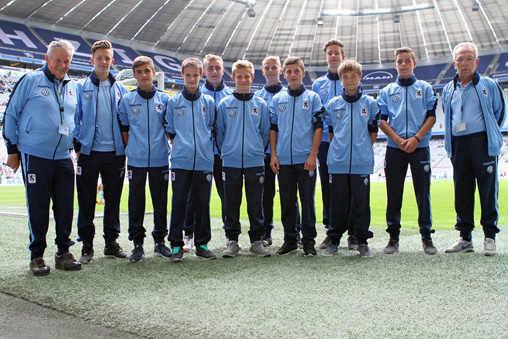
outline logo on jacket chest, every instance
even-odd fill
[[[482,94],[486,97],[488,97],[488,90],[489,89],[485,88],[483,89],[482,90]]]
[[[321,89],[321,93],[320,91],[322,97],[324,97],[328,96],[328,89],[323,89],[322,91]]]
[[[368,114],[368,108],[366,107],[362,107],[361,110],[361,116],[367,116]]]
[[[73,96],[74,98],[74,95],[72,91],[72,90],[69,89],[68,92],[68,96],[72,98]]]
[[[202,106],[202,114],[206,115],[207,111],[206,106]]]
[[[309,101],[303,101],[302,104],[302,108],[305,109],[309,109],[310,105]]]
[[[252,115],[253,115],[257,116],[259,112],[258,107],[253,107],[252,110]]]
[[[163,110],[163,105],[161,103],[157,103],[155,106],[157,112],[161,113]]]
[[[47,88],[41,90],[41,94],[44,96],[49,96],[50,94],[50,93],[49,89],[45,89]]]
[[[398,103],[400,99],[398,96],[393,96],[392,99],[393,104],[394,103]]]
[[[416,90],[415,95],[416,98],[423,98],[423,94],[421,90]]]
[[[184,110],[179,110],[177,113],[178,117],[183,117],[184,115]]]
[[[234,118],[236,115],[237,114],[235,110],[231,110],[230,112],[229,110],[229,116],[232,118]]]
[[[91,100],[92,98],[92,93],[88,92],[89,93],[84,93],[84,96],[85,100]]]

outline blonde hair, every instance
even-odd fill
[[[222,66],[223,64],[223,60],[220,56],[213,54],[206,54],[204,58],[204,65],[206,66],[208,62],[214,60],[220,62]]]
[[[362,74],[362,65],[356,61],[352,60],[347,60],[343,62],[342,62],[338,69],[338,73],[340,77],[343,74],[349,72],[356,72],[361,78]]]
[[[280,58],[279,56],[268,56],[263,60],[262,64],[263,68],[266,63],[266,62],[271,61],[275,61],[275,62],[279,68],[281,67],[281,63]]]
[[[237,60],[232,66],[232,70],[233,78],[238,70],[241,69],[248,69],[250,74],[254,79],[254,67],[253,65],[250,61],[246,60]]]

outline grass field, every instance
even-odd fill
[[[437,230],[433,239],[440,252],[435,256],[423,255],[418,231],[411,222],[416,218],[413,195],[408,186],[403,213],[404,227],[401,236],[400,254],[388,255],[381,253],[388,238],[383,226],[385,197],[384,184],[372,184],[372,213],[374,238],[368,241],[375,258],[362,260],[357,253],[341,247],[338,255],[330,258],[321,257],[307,258],[299,254],[266,258],[251,257],[245,249],[240,256],[229,260],[220,257],[224,246],[224,232],[219,218],[212,219],[212,240],[209,245],[219,258],[213,261],[205,261],[186,254],[183,263],[173,264],[164,259],[152,257],[153,244],[149,237],[145,240],[147,257],[139,264],[104,258],[100,250],[104,244],[101,236],[96,237],[96,260],[77,272],[54,271],[54,227],[51,221],[46,258],[53,271],[46,277],[32,277],[28,270],[29,253],[27,249],[28,235],[26,218],[0,216],[0,291],[86,319],[91,322],[121,329],[148,338],[429,338],[507,338],[508,328],[507,262],[508,254],[508,232],[501,232],[497,239],[499,256],[482,257],[483,234],[479,228],[472,234],[476,252],[467,254],[445,254],[443,250],[456,240],[458,232],[454,230],[453,192],[451,182],[432,182],[434,219]],[[507,227],[506,181],[501,181],[500,198],[501,230]],[[269,248],[273,254],[282,243],[283,236],[281,224],[277,220],[273,234],[274,245]],[[133,250],[125,231],[119,240],[127,252]],[[247,230],[245,226],[239,242],[248,246]],[[318,242],[325,236],[323,227],[318,226]],[[82,246],[78,244],[71,249],[77,256]],[[124,231],[127,223],[125,215],[121,220]],[[151,216],[147,215],[147,225],[151,224]],[[316,201],[320,201],[318,191]]]

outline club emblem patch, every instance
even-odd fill
[[[180,117],[184,116],[184,111],[183,110],[179,110],[177,113],[178,117]]]
[[[138,115],[140,113],[140,109],[137,107],[133,107],[133,108],[132,110],[134,115]]]
[[[361,115],[363,116],[367,116],[368,114],[368,108],[364,107],[362,107],[361,110]]]
[[[160,113],[161,112],[163,111],[163,105],[161,103],[157,103],[159,104],[156,104],[156,111]]]
[[[236,111],[233,110],[229,112],[229,116],[232,118],[234,118],[236,115]]]
[[[206,114],[207,110],[206,111],[206,106],[202,106],[202,113],[205,114]]]
[[[324,90],[322,90],[321,93],[322,96],[327,96],[328,94],[328,90],[326,89]]]
[[[87,100],[91,100],[92,98],[92,94],[90,93],[85,93],[84,97],[86,101]]]
[[[257,107],[253,107],[252,110],[252,115],[253,115],[257,116],[258,114],[258,108]]]
[[[303,101],[302,106],[303,109],[309,109],[310,106],[309,101]]]
[[[74,97],[74,95],[72,91],[73,90],[69,90],[68,92],[68,96],[70,97]]]
[[[422,92],[421,90],[417,90],[415,93],[416,98],[422,98],[423,96]]]
[[[485,88],[482,90],[482,94],[486,97],[488,97],[488,90],[489,89]]]
[[[31,184],[35,184],[36,182],[36,174],[32,173],[30,174],[28,174],[28,183]]]
[[[337,120],[341,120],[343,117],[342,113],[341,112],[337,113],[337,117],[336,115],[337,119]]]
[[[121,97],[121,93],[120,92],[116,92],[116,96],[119,100]]]

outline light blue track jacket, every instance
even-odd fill
[[[202,171],[212,171],[214,161],[213,148],[211,142],[216,113],[215,103],[212,97],[203,93],[199,90],[194,94],[188,93],[185,88],[180,92],[173,96],[168,100],[166,110],[166,131],[173,141],[173,145],[171,153],[171,169],[178,169]]]
[[[397,78],[396,82],[388,85],[381,91],[378,101],[381,112],[381,119],[387,121],[390,126],[400,138],[407,139],[414,137],[419,131],[428,117],[435,116],[435,109],[437,105],[437,98],[433,89],[427,82],[419,80],[413,75],[410,79],[405,79]],[[422,138],[417,147],[419,148],[428,147],[431,136],[430,132]],[[398,148],[394,141],[388,138],[388,146]]]
[[[75,114],[74,145],[75,150],[87,155],[91,152],[96,133],[100,133],[101,126],[97,126],[97,115],[98,95],[100,88],[100,81],[93,72],[90,76],[78,82],[78,109]],[[125,148],[123,142],[119,123],[117,117],[118,104],[122,96],[127,93],[127,89],[121,84],[116,81],[112,74],[109,74],[111,101],[113,120],[113,133],[116,156],[125,155]]]
[[[279,93],[273,97],[270,111],[271,129],[278,132],[277,137],[276,153],[279,160],[279,165],[287,165],[304,164],[309,156],[312,148],[315,129],[323,128],[323,116],[324,108],[318,95],[315,92],[307,90],[303,85],[297,90],[293,90],[289,89]]]
[[[338,73],[330,73],[328,70],[327,74],[316,79],[312,85],[312,91],[316,92],[320,96],[322,103],[325,106],[333,98],[337,96],[342,93],[343,89]],[[322,142],[329,142],[329,136],[328,127],[325,121],[323,124],[323,135]]]
[[[68,135],[59,134],[59,127],[62,123],[59,100],[54,85],[55,78],[49,71],[47,64],[42,68],[28,73],[20,79],[14,88],[7,106],[4,118],[3,136],[9,154],[20,152],[47,159],[57,160],[70,158],[69,150],[73,148],[74,115],[77,108],[77,84],[66,75],[64,79],[61,94],[63,102],[63,120],[68,129]]]
[[[499,156],[503,145],[503,139],[500,128],[504,123],[506,116],[506,109],[505,102],[502,91],[498,84],[493,80],[487,77],[481,76],[477,71],[472,81],[473,81],[475,92],[478,97],[483,113],[485,123],[488,142],[488,154],[491,156]],[[447,84],[443,91],[443,109],[445,113],[445,147],[448,157],[452,158],[452,152],[451,117],[451,105],[452,97],[457,94],[457,83],[459,80],[458,73],[454,79]],[[453,110],[461,110],[460,105]]]
[[[334,174],[372,174],[374,165],[374,156],[370,133],[377,133],[380,113],[379,107],[374,99],[364,94],[360,90],[353,96],[349,96],[345,92],[329,101],[326,107],[325,120],[329,125],[330,133],[333,133],[333,138],[329,148],[327,162],[329,173]]]
[[[216,138],[223,162],[223,167],[244,168],[260,167],[264,165],[264,151],[267,144],[269,136],[270,124],[268,108],[264,100],[252,93],[246,94],[235,93],[224,98],[219,104],[217,111],[216,134]]]
[[[136,167],[163,167],[169,164],[168,156],[169,158],[170,149],[165,130],[165,122],[164,118],[166,105],[169,97],[165,92],[157,90],[147,91],[143,91],[138,88],[127,93],[122,97],[119,103],[118,117],[122,132],[129,132],[128,144],[125,150],[128,165]]]
[[[273,96],[280,92],[281,91],[285,91],[288,89],[280,83],[278,84],[280,85],[272,86],[263,86],[263,88],[255,92],[255,94],[263,99],[264,99],[267,104],[268,108],[270,107]],[[265,152],[265,153],[270,154],[271,152],[270,146],[268,142]]]

